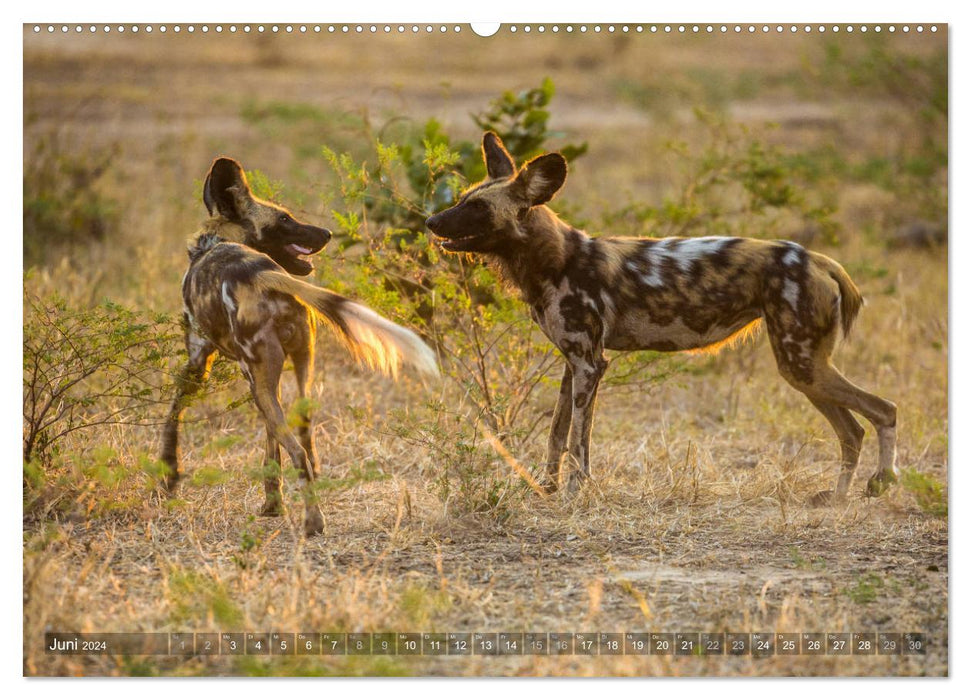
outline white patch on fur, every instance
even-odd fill
[[[190,332],[187,337],[188,350],[190,358],[194,358],[201,354],[208,343],[205,338],[192,332]]]
[[[274,318],[271,316],[257,331],[252,337],[242,340],[236,337],[236,330],[234,325],[232,328],[234,338],[245,356],[254,361],[257,359],[254,348],[259,346],[265,339],[268,334],[275,329]]]
[[[647,247],[644,254],[646,259],[649,264],[651,269],[649,274],[643,274],[639,277],[645,285],[653,287],[660,287],[664,286],[664,281],[660,273],[661,267],[666,259],[670,258],[670,254],[667,250],[668,240],[662,240],[652,245]]]
[[[782,297],[787,301],[794,311],[798,310],[798,303],[800,291],[798,283],[792,280],[787,279],[785,282],[782,293]]]
[[[787,266],[795,266],[799,264],[802,257],[802,249],[798,245],[790,243],[788,246],[788,250],[782,259],[782,263]]]
[[[229,291],[229,281],[224,281],[221,286],[221,295],[224,306],[230,316],[234,315],[237,308],[235,303]]]
[[[794,346],[799,348],[799,356],[806,360],[811,360],[812,356],[811,339],[806,339],[797,343],[793,336],[787,333],[783,336],[781,345],[785,352],[790,362],[793,362],[796,358],[793,352],[791,351]]]
[[[605,308],[604,317],[612,317],[614,310],[614,304],[613,297],[608,293],[606,289],[602,289],[600,293],[600,299]]]
[[[691,265],[694,261],[716,254],[732,239],[728,237],[711,237],[704,237],[685,239],[678,244],[677,251],[673,256],[677,261],[680,269],[684,272],[690,271]]]

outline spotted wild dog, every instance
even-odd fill
[[[299,441],[289,427],[279,401],[279,387],[284,360],[292,359],[300,398],[307,398],[312,383],[317,316],[327,321],[355,358],[366,365],[395,376],[403,363],[434,377],[438,372],[435,354],[415,334],[387,320],[363,306],[330,291],[296,279],[291,275],[306,276],[314,269],[309,257],[320,251],[332,236],[328,230],[297,221],[287,210],[253,196],[241,166],[231,158],[216,158],[205,180],[203,198],[209,215],[188,250],[190,263],[182,282],[183,313],[188,361],[178,380],[176,395],[162,434],[162,459],[169,469],[165,487],[173,493],[180,478],[178,459],[178,428],[188,398],[200,390],[217,352],[237,360],[267,427],[265,462],[280,464],[280,443],[305,481],[306,533],[321,532],[324,520],[308,486],[316,477],[317,461],[307,403],[300,401]],[[266,499],[260,514],[275,517],[284,511],[279,477],[267,476],[264,483]]]
[[[861,414],[875,426],[879,443],[879,468],[866,485],[868,495],[878,495],[895,481],[896,405],[852,385],[829,361],[840,333],[847,335],[864,300],[844,269],[831,259],[790,242],[722,237],[645,239],[612,237],[594,238],[562,221],[545,205],[561,189],[567,176],[567,161],[557,152],[537,157],[518,170],[498,137],[489,131],[482,140],[488,178],[467,190],[453,207],[431,216],[425,223],[446,251],[482,254],[496,264],[502,276],[521,292],[534,320],[567,360],[548,440],[548,489],[557,489],[563,453],[570,455],[569,490],[590,475],[589,448],[597,389],[608,364],[604,350],[680,351],[716,348],[746,335],[764,322],[780,373],[792,386],[804,393],[830,423],[840,439],[842,469],[835,490],[816,495],[814,504],[844,499],[859,459],[864,430],[851,411]]]

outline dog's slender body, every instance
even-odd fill
[[[468,190],[456,205],[429,218],[427,224],[447,251],[481,253],[496,263],[504,277],[520,291],[538,325],[565,357],[566,364],[549,436],[547,460],[549,489],[557,488],[563,453],[570,455],[570,489],[590,474],[590,439],[596,394],[607,365],[604,350],[639,350],[676,351],[714,349],[741,338],[764,322],[780,373],[826,417],[840,438],[842,470],[835,489],[818,494],[816,502],[844,499],[858,462],[864,431],[850,411],[859,412],[876,426],[880,452],[880,466],[868,483],[868,494],[878,494],[896,480],[896,405],[852,385],[829,360],[840,335],[848,333],[862,305],[862,296],[843,268],[831,259],[790,242],[720,237],[651,239],[592,237],[562,221],[545,204],[564,185],[567,163],[558,153],[538,157],[519,170],[495,134],[485,134],[482,147],[489,178]]]
[[[289,427],[279,400],[279,385],[285,359],[292,359],[300,398],[308,398],[313,375],[317,316],[326,320],[356,358],[372,367],[395,376],[403,363],[431,375],[438,374],[435,355],[415,334],[388,321],[372,311],[337,294],[296,279],[292,275],[307,275],[313,268],[307,257],[319,251],[331,237],[327,230],[297,222],[289,212],[252,196],[240,165],[231,159],[221,158],[214,162],[204,185],[204,200],[210,215],[189,250],[190,264],[182,283],[183,315],[189,359],[179,379],[176,396],[163,431],[162,458],[169,468],[166,485],[171,494],[179,482],[178,443],[179,422],[190,396],[200,390],[217,352],[238,361],[266,425],[266,499],[260,514],[272,517],[284,513],[281,486],[278,473],[281,443],[298,472],[307,481],[305,530],[309,535],[323,530],[323,518],[309,486],[318,472],[308,402],[300,401],[299,439]]]

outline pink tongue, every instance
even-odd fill
[[[301,247],[301,246],[294,244],[290,244],[289,247],[294,251],[300,254],[307,255],[311,253],[311,249]]]

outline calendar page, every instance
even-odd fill
[[[399,23],[101,23],[23,24],[23,672],[25,676],[947,676],[949,672],[948,189],[949,32],[947,23]]]

